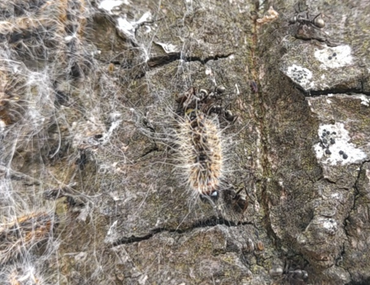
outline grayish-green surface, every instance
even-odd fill
[[[1,272],[1,284],[315,284],[368,284],[370,277],[369,240],[369,157],[370,153],[369,40],[369,1],[307,1],[299,5],[293,1],[252,1],[241,0],[219,1],[151,1],[14,0],[0,3],[0,115],[1,146],[0,221],[0,242],[20,241],[5,257],[6,248],[0,248]],[[184,178],[176,165],[178,161],[175,143],[177,98],[192,87],[210,90],[225,88],[216,103],[238,117],[234,123],[219,119],[225,145],[226,168],[218,200],[213,203],[200,197],[184,183]],[[309,10],[308,20],[289,23],[296,14]],[[314,25],[313,18],[320,13],[326,27],[320,29]]]

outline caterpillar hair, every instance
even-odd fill
[[[209,118],[203,113],[197,110],[192,110],[180,121],[176,135],[176,142],[178,146],[178,154],[177,159],[178,163],[176,167],[184,171],[179,171],[191,189],[202,195],[211,196],[217,196],[217,191],[224,173],[224,164],[223,141],[217,117]]]

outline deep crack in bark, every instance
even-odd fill
[[[214,217],[204,220],[200,220],[196,222],[192,225],[185,229],[177,229],[159,228],[155,228],[151,230],[148,234],[140,237],[134,236],[128,237],[124,237],[112,243],[110,247],[115,247],[120,245],[129,244],[145,240],[149,240],[151,238],[155,235],[163,232],[176,233],[181,234],[193,231],[194,229],[201,228],[211,227],[219,225],[224,225],[228,227],[235,227],[245,225],[251,225],[256,226],[252,223],[248,222],[237,223],[221,218]]]
[[[233,53],[210,56],[203,58],[195,56],[184,56],[180,53],[174,53],[166,56],[154,57],[149,59],[148,61],[148,65],[151,69],[163,66],[175,61],[180,60],[182,60],[186,62],[190,62],[197,61],[205,65],[208,61],[213,60],[217,60],[227,58],[233,54]]]

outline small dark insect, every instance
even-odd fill
[[[208,114],[211,114],[212,113],[220,115],[222,111],[222,109],[223,109],[221,105],[214,105],[216,106],[211,106],[208,111]]]
[[[226,120],[230,122],[235,122],[237,118],[237,117],[238,116],[234,115],[233,114],[230,110],[226,110],[224,115]]]
[[[236,193],[234,197],[232,199],[232,203],[234,210],[236,210],[238,212],[243,213],[247,210],[248,206],[248,200],[244,198],[238,193]]]
[[[323,19],[321,17],[320,19],[321,13],[315,16],[314,17],[309,15],[308,11],[305,12],[301,12],[299,13],[290,20],[289,23],[292,24],[299,23],[303,25],[311,25],[315,27],[320,29],[324,27],[325,25],[325,23]]]
[[[308,276],[308,275],[307,271],[302,269],[301,266],[294,265],[293,263],[286,260],[285,263],[283,273],[283,279],[287,282],[284,284],[299,285],[307,284]]]
[[[307,9],[303,11],[300,3],[298,3],[295,8],[297,14],[294,17],[289,20],[289,23],[292,24],[298,23],[302,25],[306,25],[316,27],[314,28],[322,29],[325,25],[325,24],[324,20],[320,17],[321,13],[315,16],[311,16],[308,11],[308,7],[304,7],[303,9]]]
[[[191,121],[195,120],[197,116],[197,112],[203,113],[209,116],[215,114],[223,120],[232,123],[236,121],[238,116],[234,114],[224,106],[221,96],[227,89],[223,86],[217,86],[213,90],[199,89],[196,87],[192,87],[187,91],[183,94],[176,95],[176,100],[177,104],[176,113],[177,115],[182,116],[187,115]]]
[[[242,193],[240,192],[245,191],[246,191],[246,187],[240,187],[239,189],[235,189],[235,188],[231,186],[230,188],[224,188],[220,191],[220,195],[227,206],[228,209],[234,211],[232,212],[244,215],[248,207],[249,201],[247,197]]]
[[[214,191],[209,194],[211,195],[206,195],[200,194],[199,197],[201,201],[207,203],[207,202],[209,203],[210,202],[211,204],[217,201],[219,197],[219,194],[217,190]]]

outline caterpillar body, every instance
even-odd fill
[[[185,177],[190,188],[202,195],[217,196],[217,192],[223,173],[224,164],[223,161],[223,151],[221,134],[219,130],[217,118],[210,119],[204,114],[197,111],[193,111],[182,120],[179,125],[178,140],[180,159],[178,167],[183,168]]]
[[[225,169],[225,145],[223,135],[220,129],[219,116],[222,112],[220,106],[216,107],[212,106],[212,102],[216,96],[215,93],[211,93],[201,88],[199,92],[195,88],[191,88],[187,93],[178,100],[179,106],[177,110],[178,118],[178,126],[175,139],[177,146],[178,153],[176,161],[176,167],[179,171],[182,178],[185,183],[194,193],[198,193],[203,196],[218,197],[218,193],[224,177]],[[218,110],[217,114],[214,110]]]

